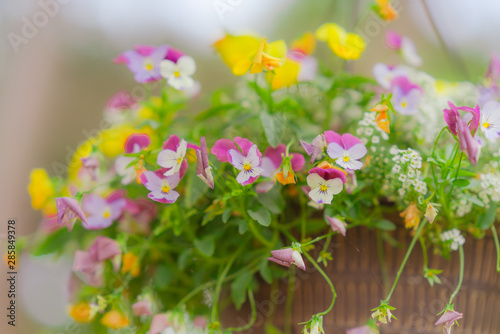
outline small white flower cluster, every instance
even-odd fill
[[[456,200],[452,202],[452,206],[451,207],[455,212],[455,216],[458,217],[462,217],[466,215],[472,211],[473,202],[468,200],[468,198],[463,194],[462,194],[458,196]],[[475,196],[473,195],[469,195],[469,198]]]
[[[375,120],[377,115],[377,112],[365,112],[362,120],[358,122],[358,127],[356,131],[357,136],[362,140],[365,145],[369,146],[369,144],[372,144],[370,148],[371,152],[376,152],[377,148],[376,145],[380,143],[382,139],[383,140],[389,140],[389,135],[381,129],[380,129]]]
[[[465,242],[465,238],[464,238],[459,230],[454,228],[454,229],[441,233],[440,238],[443,242],[446,242],[451,241],[451,249],[456,251],[457,249],[458,251],[459,246],[464,244]]]
[[[421,195],[425,195],[427,192],[427,184],[423,181],[421,179],[422,157],[418,152],[410,148],[406,150],[400,150],[395,146],[391,147],[390,154],[395,155],[392,159],[394,162],[391,172],[392,176],[402,183],[402,187],[399,187],[398,191],[400,196],[402,197],[411,189]]]
[[[489,164],[491,168],[492,172],[480,174],[481,190],[479,196],[484,203],[487,204],[491,201],[496,202],[500,202],[500,173],[498,170],[499,165],[497,161],[494,161]]]

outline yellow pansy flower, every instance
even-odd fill
[[[300,37],[294,41],[293,42],[291,46],[291,50],[298,51],[306,55],[311,55],[314,51],[316,44],[316,40],[313,33],[309,32],[306,32]]]
[[[282,40],[276,41],[268,44],[265,38],[260,38],[249,35],[236,36],[228,34],[225,37],[214,43],[214,47],[221,56],[225,64],[230,67],[234,75],[243,75],[247,73],[261,73],[264,69],[271,70],[281,66],[286,56],[286,43]]]
[[[115,310],[111,310],[106,313],[101,320],[101,324],[107,327],[117,330],[117,329],[125,327],[129,325],[130,323],[129,319],[124,314],[119,311]]]
[[[140,273],[139,258],[138,256],[130,252],[123,254],[121,273],[124,274],[130,272],[133,277],[137,277]]]
[[[266,77],[267,82],[271,85],[271,90],[276,90],[285,87],[290,87],[298,82],[298,77],[300,70],[300,64],[293,60],[288,58],[284,61],[283,66],[280,67],[271,72],[267,72]]]
[[[36,210],[44,210],[44,214],[55,214],[55,205],[56,204],[52,203],[55,195],[55,191],[54,186],[47,173],[45,169],[39,168],[31,171],[30,176],[30,183],[28,187],[28,191],[31,197],[31,201],[32,207]]]
[[[91,314],[91,308],[89,303],[87,302],[80,302],[80,303],[70,306],[70,308],[69,315],[77,322],[83,323],[87,323],[91,321],[93,317]]]
[[[343,28],[336,24],[332,23],[326,23],[317,29],[316,34],[316,38],[322,41],[326,41],[334,54],[343,59],[349,60],[358,59],[366,48],[366,44],[364,40],[361,36],[354,33],[348,33]]]

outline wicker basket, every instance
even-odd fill
[[[385,295],[377,250],[376,232],[363,228],[356,228],[348,231],[346,238],[338,235],[333,239],[330,248],[333,258],[326,270],[336,288],[338,295],[333,311],[324,317],[324,328],[327,334],[344,334],[346,329],[362,325],[371,314],[370,309],[376,307]],[[423,259],[420,247],[416,244],[389,304],[397,308],[394,313],[399,320],[381,327],[381,333],[407,334],[414,333],[442,333],[442,328],[433,326],[439,312],[443,309],[457,283],[459,274],[459,265],[458,252],[454,252],[450,261],[429,253],[429,268],[445,270],[440,276],[442,284],[431,287],[422,275]],[[465,258],[465,270],[463,286],[455,300],[455,310],[464,313],[464,319],[460,320],[460,326],[453,328],[453,334],[500,334],[500,274],[496,272],[496,253],[493,237],[489,235],[483,239],[468,238],[464,246]],[[328,308],[332,295],[328,286],[320,274],[310,265],[306,273],[296,270],[296,286],[293,305],[291,330],[295,334],[301,333],[302,328],[297,323],[309,320],[312,315]],[[277,327],[283,330],[287,288],[287,281],[279,282],[277,291],[270,297],[271,288],[265,285],[256,297],[257,303],[257,320],[255,326],[245,332],[259,334],[265,332],[263,327],[269,314],[274,313],[272,322]],[[385,250],[388,271],[391,283],[403,258],[410,240],[408,231],[401,229],[392,232],[394,238],[406,246],[396,249],[386,243]],[[246,306],[240,313],[228,312],[224,321],[228,324],[241,325],[249,319],[250,310]]]

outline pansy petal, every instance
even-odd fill
[[[358,160],[365,156],[367,152],[367,150],[364,144],[363,143],[359,143],[354,145],[347,150],[348,155],[350,159],[353,159]]]
[[[344,148],[337,143],[335,142],[331,142],[333,143],[328,144],[327,151],[327,153],[331,159],[338,159],[343,157],[345,152]]]
[[[179,71],[183,74],[188,76],[192,76],[195,73],[196,69],[196,64],[193,58],[189,56],[181,56],[177,61],[177,67]]]
[[[317,188],[324,184],[325,182],[325,180],[319,175],[315,173],[314,173],[307,175],[307,182],[308,186],[312,189]]]

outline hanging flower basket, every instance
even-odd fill
[[[410,38],[389,31],[385,41],[409,66],[377,63],[368,78],[347,72],[345,62],[358,60],[368,46],[361,36],[334,23],[327,23],[289,43],[252,35],[226,35],[213,45],[236,78],[232,88],[201,87],[196,81],[196,60],[171,46],[139,46],[120,55],[113,62],[128,68],[149,93],[142,101],[124,91],[111,96],[103,114],[107,125],[77,148],[64,178],[50,177],[43,168],[32,171],[29,189],[33,206],[44,214],[41,230],[32,242],[24,243],[33,255],[55,252],[74,257],[70,313],[83,332],[158,333],[341,333],[420,333],[424,332],[499,333],[500,247],[495,225],[500,199],[500,107],[499,98],[500,60],[494,56],[484,78],[475,82],[447,82],[415,68],[423,62]],[[394,20],[398,15],[387,1],[378,1],[374,8],[383,19]],[[201,97],[207,108],[196,115],[189,111],[191,100]],[[329,48],[336,58],[325,61],[315,57],[315,48]]]

